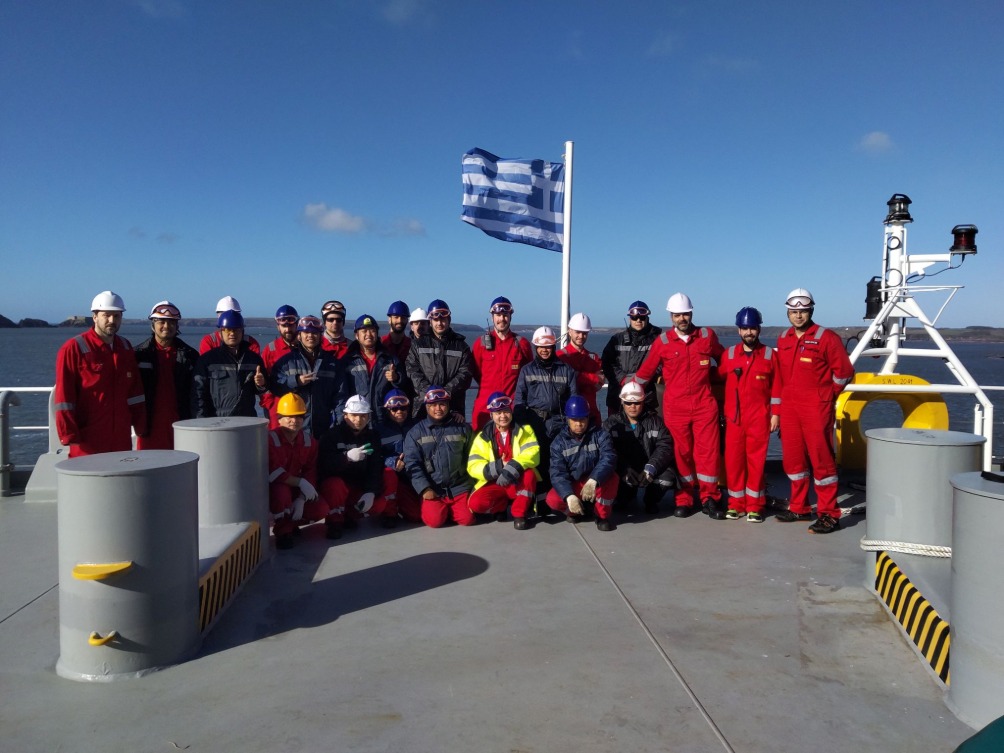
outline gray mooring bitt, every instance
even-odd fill
[[[55,670],[62,677],[83,681],[108,680],[138,676],[188,659],[199,648],[198,615],[198,507],[197,456],[185,451],[131,451],[98,454],[65,460],[57,464],[60,654]]]
[[[1000,595],[1001,549],[1004,538],[1004,482],[984,478],[979,471],[957,474],[950,480],[953,491],[953,549],[951,573],[951,682],[946,699],[947,705],[962,720],[978,730],[1004,714],[1004,614],[1004,602]]]
[[[269,556],[268,519],[268,423],[266,419],[246,417],[192,419],[176,422],[174,426],[175,449],[193,452],[200,456],[198,476],[199,525],[206,526],[256,521],[261,526],[261,559]]]

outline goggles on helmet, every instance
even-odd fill
[[[813,308],[813,303],[812,299],[806,296],[793,296],[787,300],[786,305],[789,310],[800,310]]]
[[[500,396],[489,402],[486,407],[489,412],[506,411],[511,411],[513,402],[508,396]]]
[[[427,391],[425,395],[425,403],[428,404],[450,401],[450,394],[445,388],[435,388]]]
[[[649,317],[651,312],[647,307],[631,307],[628,312],[628,316],[632,318],[637,317]]]
[[[497,303],[492,305],[490,309],[490,314],[506,314],[511,315],[514,310],[511,304],[503,303]]]
[[[321,311],[322,315],[324,315],[332,312],[345,313],[345,306],[339,301],[332,300],[323,304]]]
[[[429,320],[440,320],[448,318],[451,316],[451,312],[447,309],[437,309],[428,313]]]
[[[289,325],[295,325],[298,321],[297,317],[292,315],[276,317],[276,321],[278,324]]]
[[[151,313],[149,319],[164,319],[179,320],[181,316],[179,309],[173,305],[169,304],[163,304],[155,307]]]
[[[406,396],[402,395],[388,398],[385,403],[384,407],[391,410],[401,408],[407,408],[411,402]]]
[[[323,326],[319,318],[312,316],[306,316],[301,318],[300,318],[297,324],[297,329],[299,332],[314,333],[319,333],[323,330]]]

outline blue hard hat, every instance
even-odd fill
[[[387,316],[393,316],[410,317],[410,310],[407,304],[400,300],[398,300],[391,303],[387,311]]]
[[[447,303],[441,299],[433,299],[427,307],[427,313],[431,315],[435,311],[445,312],[447,314],[451,313]]]
[[[277,309],[274,317],[277,321],[283,318],[291,317],[299,319],[299,315],[295,307],[287,304],[284,304]]]
[[[578,419],[588,418],[590,414],[589,408],[585,398],[578,395],[572,395],[566,402],[564,409],[566,417]]]
[[[356,319],[354,326],[354,332],[364,328],[371,328],[379,331],[379,326],[376,320],[372,316],[365,314]]]
[[[651,312],[647,304],[644,301],[638,300],[631,303],[628,308],[628,316],[642,316],[649,317]]]
[[[737,312],[736,319],[736,326],[748,328],[761,327],[762,323],[762,315],[755,307],[744,307]]]
[[[240,329],[244,328],[244,320],[241,313],[233,310],[229,310],[221,313],[217,319],[217,329]]]

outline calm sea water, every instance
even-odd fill
[[[60,346],[77,331],[64,328],[46,329],[0,329],[0,387],[34,387],[51,386],[54,382],[55,356]],[[961,360],[980,385],[1004,385],[1004,343],[979,344],[959,343],[951,345]],[[12,424],[20,426],[47,424],[47,395],[20,394],[21,405],[11,408]],[[14,463],[30,463],[47,448],[47,437],[43,432],[11,431]],[[901,360],[899,373],[915,375],[932,382],[955,383],[940,359],[913,359]],[[868,406],[862,418],[863,429],[901,425],[902,414],[896,404],[886,401],[875,401]],[[946,400],[949,409],[951,430],[967,432],[973,431],[973,398],[963,395],[947,395]],[[994,457],[1004,456],[1004,391],[989,391],[988,395],[994,404]],[[146,325],[126,325],[121,334],[137,345],[150,334]],[[182,338],[195,348],[210,328],[189,328],[182,331]],[[275,337],[274,329],[249,328],[249,332],[264,344]],[[601,350],[608,337],[601,336],[588,344],[592,350]],[[729,346],[737,339],[720,330],[723,344]],[[773,440],[770,454],[779,456],[780,446]],[[867,371],[871,366],[866,362],[858,362],[858,371]],[[472,335],[465,331],[469,342],[473,342]],[[473,393],[468,400],[469,406],[473,401]]]

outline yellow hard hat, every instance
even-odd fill
[[[306,406],[304,400],[298,395],[294,393],[288,393],[280,398],[277,408],[277,414],[281,416],[302,416],[306,414]]]

